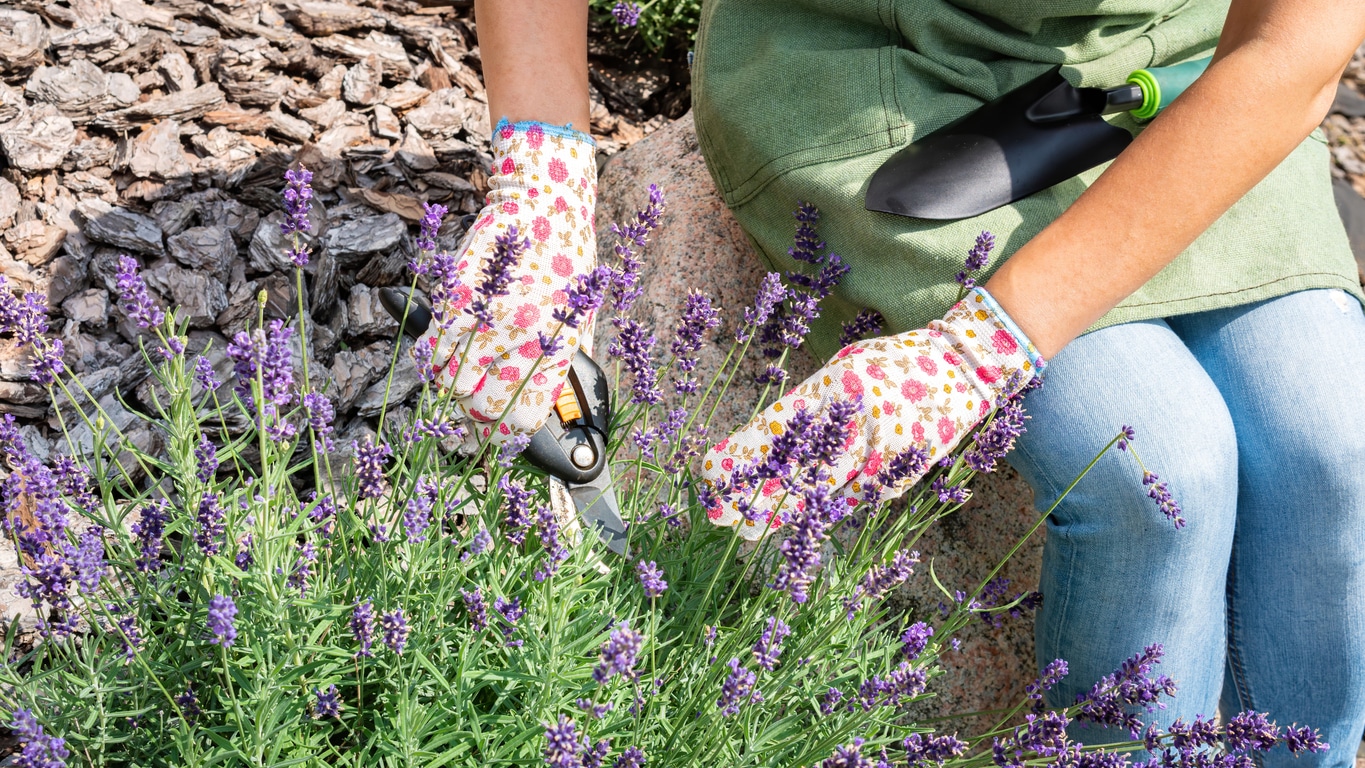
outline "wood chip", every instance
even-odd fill
[[[192,90],[171,94],[97,117],[93,120],[92,124],[117,130],[127,130],[138,124],[161,118],[173,118],[179,120],[196,119],[225,103],[223,92],[216,83],[208,83]]]

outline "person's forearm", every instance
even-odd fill
[[[476,0],[475,15],[484,79],[488,95],[491,120],[495,123],[504,117],[512,121],[535,120],[558,125],[568,124],[585,133],[590,133],[587,50],[588,0]]]
[[[1202,77],[1156,119],[1067,211],[1009,259],[985,285],[1045,356],[1049,358],[1167,265],[1245,193],[1275,168],[1324,118],[1342,71],[1365,34],[1365,7],[1356,0],[1234,0],[1214,61]]]

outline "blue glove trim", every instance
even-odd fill
[[[525,132],[532,126],[539,126],[545,134],[584,142],[595,147],[597,142],[589,135],[572,128],[572,123],[562,126],[536,121],[520,121],[516,123],[512,123],[504,116],[498,123],[494,130],[495,134],[509,126],[515,131]]]
[[[1046,362],[1030,340],[1008,314],[988,292],[982,286],[975,286],[968,295],[976,295],[1015,338],[1020,344],[1035,370],[1035,375],[1041,374],[1046,366]]]

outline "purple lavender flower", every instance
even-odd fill
[[[1017,438],[1025,432],[1024,422],[1026,418],[1020,397],[1004,399],[999,405],[995,414],[988,424],[978,431],[970,448],[963,452],[964,463],[975,471],[985,473],[993,472],[999,460],[1003,459],[1013,447]]]
[[[60,339],[52,339],[44,346],[36,350],[36,357],[33,362],[32,380],[42,385],[47,386],[53,384],[65,370],[65,364],[63,360],[64,344]]]
[[[872,760],[861,753],[862,745],[866,742],[861,738],[855,738],[852,744],[837,747],[832,756],[820,762],[817,768],[876,768]]]
[[[211,598],[208,605],[207,620],[207,627],[212,637],[210,643],[226,648],[232,646],[236,641],[238,634],[235,624],[237,609],[233,600],[230,596],[219,595]]]
[[[287,254],[296,267],[306,266],[309,260],[309,250],[299,242],[298,234],[308,233],[311,226],[308,218],[310,203],[313,193],[311,186],[312,173],[301,166],[296,170],[285,171],[286,187],[283,194],[283,204],[286,217],[281,224],[281,233],[286,236],[293,236],[293,243]]]
[[[537,332],[537,340],[541,350],[541,355],[547,357],[553,356],[563,348],[564,342],[562,335],[556,334],[548,334],[544,332]]]
[[[432,314],[439,327],[448,330],[452,328],[459,314],[449,311],[465,305],[471,290],[461,282],[459,275],[460,260],[454,255],[443,251],[432,254],[424,263],[412,265],[415,272],[428,277]]]
[[[119,257],[119,266],[116,272],[116,287],[119,294],[121,305],[129,319],[134,321],[141,328],[149,328],[161,325],[165,318],[164,312],[158,308],[149,295],[146,284],[139,275],[139,266],[136,260],[125,255]]]
[[[471,540],[466,556],[478,556],[491,549],[494,544],[492,534],[484,527],[480,527]]]
[[[989,256],[995,245],[995,238],[988,230],[979,234],[973,247],[969,251],[964,263],[964,271],[959,272],[955,280],[966,290],[971,290],[976,284],[971,274],[985,267],[989,260]]]
[[[613,310],[619,317],[628,313],[642,292],[639,277],[643,264],[637,252],[646,247],[649,235],[659,224],[664,208],[664,195],[657,185],[651,184],[649,188],[649,201],[644,209],[637,212],[633,221],[624,226],[613,224],[611,231],[618,238],[614,250],[621,261],[621,268],[612,272],[610,287],[613,303]]]
[[[381,615],[380,624],[383,631],[383,642],[397,655],[401,655],[405,647],[410,630],[402,609],[397,609]]]
[[[403,519],[404,530],[410,543],[421,543],[427,540],[426,530],[431,526],[431,512],[439,493],[438,487],[430,480],[424,478],[419,480],[407,503]]]
[[[1034,702],[1033,706],[1035,712],[1039,712],[1044,708],[1043,694],[1059,683],[1069,672],[1067,662],[1062,659],[1056,659],[1048,664],[1036,680],[1028,684],[1025,689],[1026,697]]]
[[[600,768],[605,760],[607,755],[610,750],[610,740],[603,739],[598,741],[590,747],[585,747],[581,757],[581,762],[582,768]]]
[[[877,334],[881,330],[884,318],[878,311],[865,308],[858,313],[853,320],[842,323],[842,332],[839,342],[840,348],[848,346],[864,338]]]
[[[534,572],[533,577],[535,581],[542,582],[552,577],[558,570],[560,563],[569,558],[569,552],[560,539],[560,528],[552,507],[544,506],[539,509],[536,520],[538,537],[546,554],[546,558],[542,566]]]
[[[657,338],[641,324],[632,319],[616,318],[613,322],[619,330],[608,349],[608,354],[619,359],[633,379],[631,403],[656,404],[662,401],[663,394],[658,389],[656,368],[652,359],[652,351]]]
[[[287,586],[298,589],[301,596],[306,596],[308,587],[308,580],[313,574],[312,567],[317,561],[317,551],[312,541],[306,541],[297,546],[298,551],[293,570],[286,582]]]
[[[273,421],[277,415],[277,408],[289,405],[293,400],[293,373],[290,346],[293,330],[277,319],[270,322],[267,330],[257,329],[250,334],[239,331],[229,343],[226,350],[228,357],[234,361],[234,371],[237,377],[236,393],[253,413],[258,412],[253,393],[253,383],[259,376],[262,395],[266,405],[259,412],[264,420]]]
[[[638,23],[641,11],[641,7],[638,3],[622,1],[616,3],[611,12],[613,17],[618,25],[622,27],[635,27]]]
[[[225,527],[225,512],[219,503],[218,494],[211,492],[206,492],[201,499],[196,518],[195,542],[206,557],[218,554],[222,550]]]
[[[930,489],[932,493],[936,494],[940,503],[949,504],[964,504],[970,497],[970,491],[965,484],[952,485],[948,483],[945,476],[940,476],[931,483]]]
[[[319,719],[331,719],[340,717],[341,702],[337,687],[333,684],[325,692],[314,687],[313,717]]]
[[[1128,711],[1128,707],[1139,706],[1150,712],[1163,705],[1158,701],[1161,695],[1174,696],[1176,688],[1175,682],[1165,675],[1151,677],[1152,670],[1160,661],[1163,651],[1161,644],[1153,644],[1124,662],[1119,669],[1101,679],[1086,693],[1078,694],[1076,703],[1080,706],[1075,719],[1101,725],[1127,728],[1135,740],[1143,730],[1139,716]]]
[[[1168,483],[1161,481],[1156,473],[1144,470],[1142,483],[1147,488],[1149,497],[1156,501],[1161,512],[1172,522],[1177,531],[1187,525],[1182,515],[1182,510],[1179,504],[1171,494]]]
[[[743,315],[744,321],[736,333],[736,343],[743,344],[748,343],[758,329],[766,326],[775,308],[783,302],[787,295],[787,291],[778,273],[768,272],[761,282],[754,306],[745,309]]]
[[[30,709],[19,709],[14,712],[12,722],[8,725],[21,746],[15,764],[23,768],[64,768],[66,764],[65,760],[70,754],[65,745],[65,740],[59,737],[47,735]]]
[[[119,636],[122,646],[122,652],[125,663],[130,663],[142,647],[144,640],[136,621],[136,616],[131,611],[120,616],[115,623],[112,631]],[[115,612],[115,606],[110,605],[111,612]]]
[[[561,713],[556,724],[544,724],[547,745],[544,751],[545,763],[551,768],[582,768],[581,754],[585,747],[584,741],[580,738],[573,720]]]
[[[575,705],[592,719],[600,719],[613,710],[614,706],[610,701],[602,704],[597,704],[590,699],[584,698],[579,698],[575,700]]]
[[[17,427],[15,416],[9,413],[0,414],[0,461],[11,466],[18,466],[24,463],[29,457],[28,448]],[[1,282],[4,277],[0,277]]]
[[[830,686],[821,698],[820,709],[822,715],[829,715],[833,713],[843,698],[843,693],[838,689]]]
[[[191,720],[201,714],[201,710],[197,696],[192,687],[187,687],[184,692],[174,697],[174,701],[186,718]]]
[[[101,580],[107,569],[105,558],[104,531],[101,527],[92,524],[79,538],[77,547],[70,553],[69,562],[81,593],[93,593],[98,587]]]
[[[385,477],[383,465],[386,458],[393,454],[391,448],[385,443],[374,444],[373,438],[367,438],[366,443],[361,445],[353,441],[352,446],[355,455],[356,473],[358,488],[358,499],[372,499],[379,498],[388,490],[388,483]]]
[[[353,610],[349,625],[359,647],[355,655],[359,657],[373,657],[372,647],[374,642],[375,622],[375,613],[372,599],[367,599],[361,602],[357,602]]]
[[[251,551],[253,540],[252,534],[247,534],[238,541],[238,550],[234,558],[234,563],[239,570],[243,572],[247,572],[254,562],[254,557]]]
[[[723,682],[721,694],[717,701],[717,705],[723,717],[734,716],[746,702],[762,700],[760,692],[755,689],[757,678],[756,673],[742,666],[738,658],[733,658],[726,664],[731,671]]]
[[[808,598],[807,591],[821,563],[823,542],[828,538],[827,532],[837,517],[837,501],[831,498],[829,487],[822,483],[805,493],[805,507],[797,510],[791,521],[791,532],[778,546],[782,559],[770,588],[786,592],[794,603],[803,604]]]
[[[194,453],[197,465],[196,476],[200,482],[208,483],[213,480],[219,465],[216,455],[216,447],[205,434],[196,448]]]
[[[653,599],[662,595],[668,589],[668,583],[663,579],[664,574],[654,561],[646,562],[642,560],[637,563],[636,571],[641,584],[647,597]]]
[[[628,746],[622,753],[614,763],[613,768],[643,768],[646,764],[646,755],[640,748],[633,746]]]
[[[600,265],[585,275],[579,275],[572,279],[566,291],[566,307],[553,309],[552,318],[567,326],[575,329],[603,304],[605,292],[612,282],[612,269],[604,265]]]
[[[631,437],[638,447],[651,457],[655,455],[654,446],[656,442],[667,442],[682,429],[686,422],[688,411],[684,408],[676,408],[670,410],[664,420],[644,430],[636,428]]]
[[[481,268],[484,279],[476,288],[475,297],[466,310],[477,322],[480,328],[490,328],[493,322],[491,303],[493,299],[506,295],[514,276],[513,271],[521,256],[530,246],[529,238],[518,239],[519,234],[516,226],[511,226],[505,234],[496,236],[494,249],[491,257],[487,259]]]
[[[711,625],[706,627],[706,631],[704,637],[704,643],[705,647],[710,648],[714,645],[718,631],[718,627]]]
[[[139,521],[132,526],[131,531],[137,540],[139,556],[136,560],[136,568],[143,573],[159,571],[162,566],[160,557],[165,526],[169,519],[169,504],[164,500],[159,499],[143,507]]]
[[[1230,752],[1266,751],[1274,747],[1280,738],[1280,730],[1265,714],[1253,711],[1243,711],[1229,719],[1224,727],[1224,746]]]
[[[194,373],[194,379],[205,392],[211,392],[216,390],[220,386],[220,382],[217,380],[215,371],[211,363],[206,356],[201,355],[196,358]]]
[[[897,551],[888,565],[877,564],[870,568],[849,599],[845,601],[846,617],[850,620],[864,601],[877,601],[904,582],[913,574],[913,566],[919,562],[919,555],[917,551],[911,552]]]
[[[680,374],[675,382],[675,391],[680,394],[689,394],[697,391],[700,382],[692,375],[697,365],[696,353],[700,350],[705,333],[719,325],[719,314],[707,295],[692,289],[686,297],[681,318],[675,330],[675,337],[669,349],[675,358],[674,366]]]
[[[516,457],[520,455],[529,445],[531,440],[531,434],[522,432],[514,435],[499,447],[497,462],[502,468],[507,469],[511,467]]]
[[[1128,425],[1121,426],[1119,441],[1117,443],[1117,448],[1122,451],[1127,451],[1129,443],[1135,440],[1136,437],[1134,428]]]
[[[1291,753],[1297,755],[1307,752],[1319,753],[1329,750],[1329,745],[1321,740],[1321,736],[1316,730],[1309,726],[1292,726],[1285,729],[1284,743]]]
[[[498,482],[498,487],[504,494],[507,530],[504,535],[510,543],[519,546],[524,542],[526,534],[532,523],[529,504],[532,494],[523,484],[510,480],[505,474]]]
[[[760,638],[753,647],[753,654],[757,665],[764,670],[771,671],[775,668],[781,654],[783,641],[792,633],[788,625],[775,617],[770,617]]]
[[[506,640],[505,647],[521,647],[525,642],[519,639],[511,640],[515,632],[517,623],[524,615],[525,611],[518,596],[509,601],[499,596],[494,602],[494,608],[503,620],[501,630]]]
[[[476,632],[480,632],[488,627],[488,607],[480,589],[476,588],[473,592],[461,590],[464,604],[472,629]]]
[[[644,639],[640,633],[630,629],[628,623],[623,622],[609,636],[600,649],[600,660],[593,670],[593,679],[600,685],[605,685],[615,674],[634,681],[638,673],[634,670]]]
[[[416,245],[419,250],[428,252],[436,250],[437,245],[435,239],[442,224],[443,218],[448,211],[448,207],[438,204],[423,202],[424,214],[420,222],[420,234],[416,241]]]
[[[335,419],[335,411],[331,400],[326,396],[320,393],[310,392],[302,397],[302,403],[308,415],[308,423],[314,434],[321,444],[322,451],[329,452],[333,450],[333,442],[330,436],[333,431],[333,423]]]
[[[798,208],[793,214],[798,223],[793,247],[788,250],[788,254],[796,261],[812,264],[819,264],[821,260],[820,252],[824,250],[826,244],[818,239],[818,234],[814,226],[819,217],[818,209],[814,205],[804,202],[798,202]]]
[[[934,629],[921,621],[911,625],[901,634],[902,654],[909,660],[917,660],[928,644],[929,640],[935,633]]]
[[[942,736],[916,733],[911,735],[902,741],[902,747],[906,750],[908,765],[914,765],[930,762],[940,766],[949,759],[963,755],[969,744],[957,738],[956,734]]]

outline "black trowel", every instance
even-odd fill
[[[1062,77],[1059,66],[950,124],[909,144],[886,161],[871,177],[865,201],[868,210],[932,220],[952,220],[975,216],[1021,199],[1115,158],[1133,139],[1128,130],[1108,124],[1101,116],[1130,110],[1139,119],[1152,118],[1197,79],[1210,62],[1208,58],[1168,67],[1135,71],[1124,85],[1108,89],[1075,87]]]

